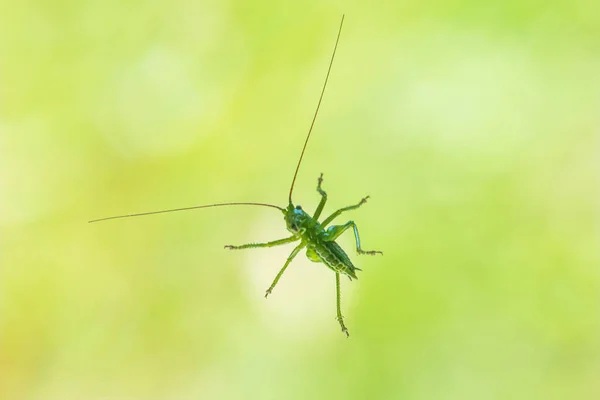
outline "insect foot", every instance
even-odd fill
[[[361,200],[359,204],[360,205],[365,204],[370,197],[370,196],[367,195],[367,196],[362,199]]]
[[[383,255],[383,252],[381,251],[367,251],[360,249],[361,250],[357,250],[357,253],[361,255],[367,254],[368,255],[374,255],[378,254]]]
[[[322,188],[323,177],[323,173],[321,173],[318,179],[317,191],[322,197],[326,199],[327,195],[327,194]]]
[[[236,249],[236,246],[230,245],[225,245],[224,248],[227,249],[232,250]]]
[[[269,288],[266,292],[264,297],[267,298],[270,293],[271,295],[271,288]]]
[[[349,332],[345,325],[344,325],[343,321],[343,317],[339,316],[341,317],[336,318],[340,324],[342,332],[346,334],[347,337],[349,337]]]

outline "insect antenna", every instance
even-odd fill
[[[344,15],[342,15],[340,25],[333,52],[330,61],[324,84],[322,89],[318,103],[309,129],[299,160],[297,164],[296,168],[291,185],[289,195],[289,204],[292,204],[292,194],[295,182],[300,165],[315,122],[322,100],[325,90],[332,66],[338,44],[344,20]]]
[[[155,211],[139,213],[123,215],[107,217],[88,221],[88,223],[92,223],[96,222],[109,220],[143,216],[157,214],[190,210],[197,209],[216,207],[229,206],[259,206],[275,208],[285,213],[285,209],[275,205],[264,203],[242,202],[234,202],[232,203],[218,203],[206,205],[195,206],[180,208]]]

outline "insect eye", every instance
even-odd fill
[[[298,210],[302,210],[302,207],[299,205],[298,204],[295,208]]]

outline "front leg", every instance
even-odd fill
[[[354,234],[356,242],[356,249],[358,254],[366,254],[370,255],[381,254],[383,255],[383,252],[379,251],[371,251],[363,250],[361,247],[359,235],[357,227],[354,221],[350,221],[343,225],[338,225],[332,226],[327,229],[327,241],[334,241],[345,231],[352,226],[354,231]]]
[[[230,245],[225,245],[224,248],[232,250],[236,250],[249,248],[272,247],[289,243],[300,239],[296,236],[291,236],[291,237],[283,239],[273,241],[265,243],[253,243],[236,246]]]
[[[318,179],[318,183],[317,190],[322,197],[318,206],[313,216],[313,219],[317,220],[321,213],[324,207],[327,200],[327,196],[326,191],[322,190],[321,186],[323,179],[323,173],[321,173],[319,178]]]

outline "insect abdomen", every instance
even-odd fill
[[[310,246],[309,251],[313,252],[318,256],[319,260],[325,264],[331,269],[344,274],[354,279],[358,279],[355,272],[357,269],[352,263],[347,255],[337,243],[332,241],[330,242],[323,242]]]

